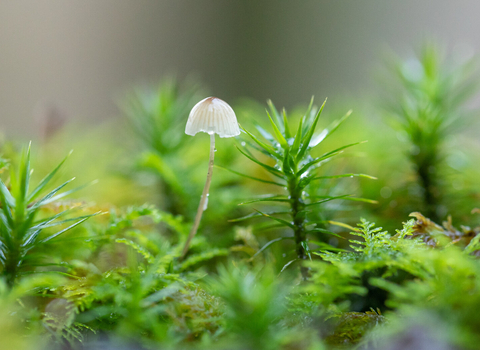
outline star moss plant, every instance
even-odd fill
[[[76,188],[62,193],[60,191],[74,179],[69,180],[45,194],[45,189],[63,164],[66,158],[37,185],[34,189],[30,192],[30,177],[31,173],[30,158],[30,145],[22,156],[18,169],[15,172],[13,166],[10,167],[10,175],[6,183],[0,180],[0,277],[4,277],[9,286],[13,286],[18,278],[26,274],[40,264],[44,256],[39,253],[39,249],[46,249],[50,243],[62,234],[80,224],[95,214],[64,218],[71,213],[72,209],[68,208],[50,217],[41,217],[40,211],[45,207],[55,202],[80,188]],[[59,228],[52,233],[51,228]]]
[[[388,62],[386,79],[382,83],[382,96],[383,113],[388,121],[399,133],[408,146],[406,154],[413,167],[420,189],[418,196],[423,202],[419,209],[429,218],[437,222],[445,216],[447,210],[452,211],[445,199],[451,180],[446,178],[446,158],[453,155],[447,144],[457,132],[472,126],[478,114],[478,109],[472,108],[471,103],[480,87],[477,77],[478,73],[478,63],[476,58],[464,59],[463,63],[448,59],[436,45],[430,43],[423,46],[419,54],[405,61],[395,58]]]
[[[248,216],[265,216],[293,230],[293,236],[276,238],[265,245],[260,251],[262,251],[272,243],[285,239],[293,239],[295,243],[296,254],[297,258],[288,264],[296,260],[304,260],[311,256],[307,237],[311,234],[325,233],[329,234],[333,233],[321,227],[314,220],[310,221],[308,214],[314,210],[318,210],[321,204],[338,199],[373,202],[372,201],[347,194],[338,196],[322,196],[308,197],[308,185],[315,181],[327,178],[358,177],[373,178],[372,176],[361,174],[346,174],[331,176],[323,176],[319,173],[318,169],[323,163],[340,154],[346,149],[363,142],[357,142],[346,145],[325,153],[317,157],[312,157],[311,151],[333,133],[350,116],[351,111],[347,112],[344,116],[319,133],[316,133],[316,128],[326,101],[318,108],[313,107],[313,97],[305,115],[300,121],[296,131],[292,130],[285,111],[280,115],[273,104],[269,101],[268,117],[272,127],[273,135],[258,126],[257,129],[262,136],[258,137],[244,128],[241,129],[249,136],[250,140],[241,144],[238,148],[241,153],[270,173],[272,179],[266,180],[235,172],[235,173],[261,182],[279,186],[285,190],[285,194],[264,196],[241,204],[261,202],[278,202],[288,205],[288,211],[262,212]],[[275,162],[262,161],[253,154],[252,150],[259,152]]]

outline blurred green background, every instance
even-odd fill
[[[475,51],[480,44],[480,24],[477,19],[480,4],[475,0],[425,0],[383,1],[379,0],[307,1],[286,1],[270,0],[256,1],[184,0],[159,1],[139,0],[70,0],[14,1],[0,0],[0,129],[5,134],[31,139],[38,136],[38,115],[54,109],[69,120],[96,123],[119,115],[116,102],[126,88],[144,82],[156,82],[166,74],[175,73],[180,78],[194,74],[209,88],[212,94],[231,102],[241,96],[253,98],[263,103],[269,97],[278,105],[289,108],[301,102],[306,103],[312,94],[321,99],[328,95],[330,105],[337,103],[340,96],[364,97],[373,91],[373,75],[381,61],[383,51],[388,48],[403,55],[410,54],[413,47],[426,38],[434,37],[451,48],[458,46],[467,53]]]

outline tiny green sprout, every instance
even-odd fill
[[[200,101],[192,108],[187,121],[185,132],[188,135],[193,136],[199,132],[207,132],[210,136],[210,154],[207,178],[191,231],[190,232],[181,255],[182,259],[186,254],[190,244],[198,229],[203,212],[207,208],[209,188],[211,183],[214,162],[215,144],[215,132],[222,138],[238,136],[240,132],[235,113],[229,105],[221,99],[214,97],[209,97]]]

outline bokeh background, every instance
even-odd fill
[[[117,101],[129,87],[147,82],[156,82],[167,74],[175,74],[180,78],[193,75],[208,87],[211,93],[232,102],[243,96],[263,102],[269,97],[278,105],[288,107],[307,102],[312,94],[321,99],[328,96],[331,104],[346,96],[362,99],[374,93],[378,87],[373,78],[385,52],[391,50],[406,58],[427,37],[467,54],[476,52],[480,46],[480,23],[478,19],[480,4],[477,0],[424,0],[382,1],[378,0],[284,1],[273,0],[253,1],[193,0],[150,1],[146,0],[44,0],[40,1],[18,0],[0,0],[0,132],[9,137],[36,138],[38,126],[36,115],[48,109],[70,120],[96,124],[119,115]]]

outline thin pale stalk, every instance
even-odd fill
[[[193,225],[186,242],[181,255],[181,259],[185,256],[189,248],[189,246],[198,229],[203,213],[205,209],[205,204],[207,200],[213,172],[214,159],[215,147],[215,134],[211,132],[210,137],[210,156],[207,177],[206,181],[201,198],[197,211]]]

